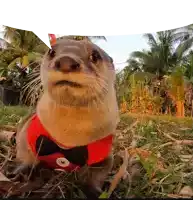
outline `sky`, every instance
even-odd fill
[[[121,68],[125,67],[125,63],[133,51],[139,51],[143,49],[147,49],[148,47],[147,43],[143,36],[143,34],[134,34],[136,35],[132,35],[114,36],[106,36],[107,40],[108,41],[99,40],[101,41],[96,41],[96,45],[97,44],[104,50],[113,58],[116,70],[117,69],[123,69]]]

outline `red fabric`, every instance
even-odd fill
[[[87,163],[89,165],[99,162],[105,159],[109,154],[111,150],[113,137],[114,136],[110,135],[102,139],[92,143],[88,145],[88,149],[89,155],[88,153],[89,157]]]
[[[54,45],[55,44],[57,39],[56,38],[55,34],[49,34],[50,40],[51,45]]]
[[[90,165],[101,161],[105,159],[109,154],[111,150],[113,137],[114,136],[110,135],[102,139],[87,145],[88,153],[88,157],[87,164]],[[37,116],[38,115],[34,115],[28,128],[27,140],[32,150],[35,155],[37,154],[35,145],[37,140],[40,135],[48,137],[49,139],[53,141],[57,144],[59,144],[59,143],[54,140],[49,134],[43,126]],[[65,159],[63,154],[60,152],[45,156],[38,156],[38,159],[43,162],[49,167],[57,169],[63,169],[69,171],[79,169],[79,166],[77,166],[71,163],[70,162],[68,166],[61,166],[56,163],[57,159],[61,160],[62,159],[60,158]],[[59,145],[61,146],[65,146],[61,144]],[[73,147],[69,147],[67,148],[71,148]]]

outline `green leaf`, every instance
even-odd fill
[[[157,158],[154,154],[153,154],[149,156],[147,160],[146,160],[139,155],[138,156],[140,160],[140,162],[141,162],[143,166],[146,171],[149,178],[150,180],[152,176],[152,175],[155,170],[156,164],[158,159]]]
[[[99,197],[99,199],[103,199],[106,198],[104,199],[109,198],[109,196],[108,192],[104,191]]]
[[[27,55],[29,64],[31,62],[35,62],[35,61],[39,63],[39,61],[40,63],[43,56],[41,53],[35,52],[29,52]]]
[[[4,71],[1,71],[0,69],[0,77],[3,77]]]
[[[15,59],[8,65],[8,69],[13,69],[17,66],[16,65],[18,61],[21,65],[21,57],[19,57]]]

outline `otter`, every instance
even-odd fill
[[[76,41],[67,37],[56,42],[46,53],[43,59],[40,69],[40,76],[44,91],[37,105],[35,113],[25,119],[18,127],[16,138],[16,159],[25,167],[37,165],[42,162],[55,169],[64,170],[78,170],[82,181],[90,187],[94,191],[99,193],[109,172],[112,168],[113,163],[112,148],[112,142],[119,119],[119,114],[114,84],[116,75],[112,58],[103,50],[95,44],[87,40]],[[89,171],[87,179],[83,169],[86,168]]]

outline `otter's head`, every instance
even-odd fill
[[[45,92],[49,92],[48,93],[52,100],[56,101],[57,104],[66,105],[85,106],[92,103],[101,102],[110,94],[114,94],[114,90],[115,72],[112,58],[106,53],[96,45],[90,42],[83,40],[79,41],[68,39],[62,39],[57,42],[46,54],[43,61],[41,68],[41,78]]]

